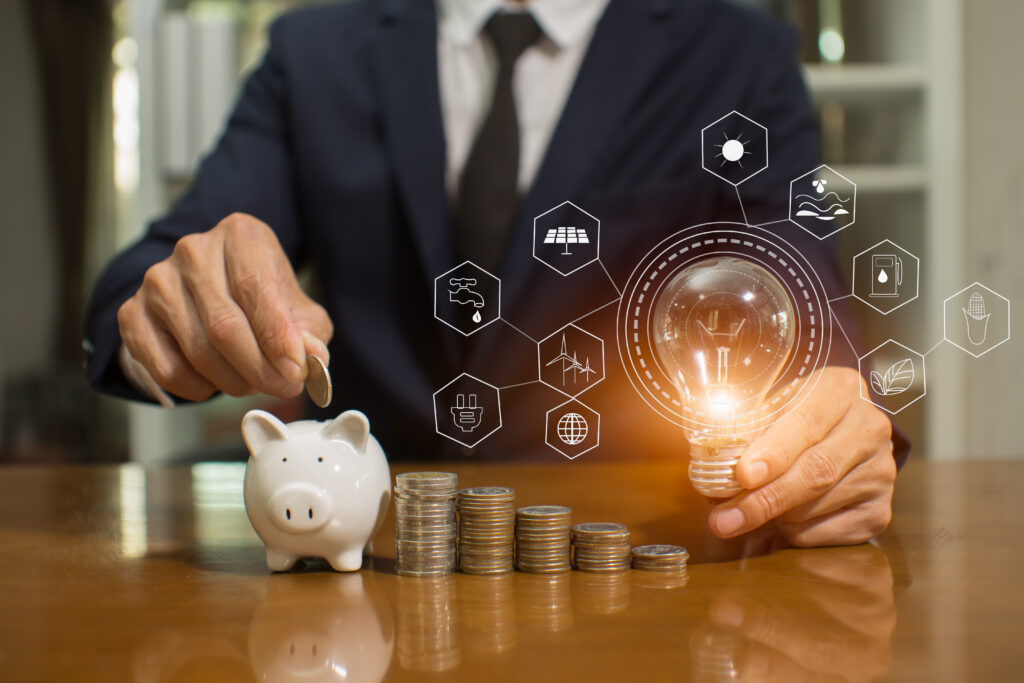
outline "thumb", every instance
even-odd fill
[[[330,359],[328,347],[323,341],[305,329],[302,329],[300,324],[301,335],[304,341],[305,351],[307,356],[314,355],[318,357],[325,365],[329,367]]]

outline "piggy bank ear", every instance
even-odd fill
[[[370,433],[368,420],[364,414],[355,410],[350,410],[343,413],[325,426],[321,433],[324,439],[345,441],[356,450],[360,452],[364,450]]]
[[[288,429],[286,425],[270,413],[260,410],[251,410],[243,418],[241,427],[243,438],[251,455],[255,457],[266,443],[277,440],[286,440],[288,436]]]

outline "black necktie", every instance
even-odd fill
[[[512,83],[515,63],[524,50],[541,35],[538,25],[529,13],[498,13],[491,17],[485,28],[495,47],[499,64],[491,108],[474,142],[460,177],[454,222],[460,257],[471,260],[481,267],[494,272],[497,268],[518,208],[519,132]]]

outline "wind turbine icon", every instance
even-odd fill
[[[567,376],[571,371],[573,384],[577,383],[578,375],[583,375],[583,380],[588,383],[592,374],[598,372],[590,367],[589,355],[585,360],[585,363],[581,364],[578,359],[575,349],[571,357],[567,352],[567,344],[564,332],[561,339],[561,347],[560,354],[546,364],[546,367],[554,364],[560,362],[562,363],[562,385],[565,386],[567,382]]]

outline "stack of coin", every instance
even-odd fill
[[[458,495],[459,529],[459,568],[465,574],[499,574],[513,571],[515,512],[515,493],[513,489],[502,487],[477,487],[461,490]]]
[[[616,523],[585,523],[572,526],[572,540],[574,551],[574,564],[576,569],[587,572],[616,572],[628,570],[630,566],[629,530],[625,525]]]
[[[633,548],[631,552],[633,569],[656,572],[675,573],[685,572],[689,555],[685,547],[673,545],[641,545]]]
[[[568,507],[552,505],[541,505],[521,508],[517,513],[516,522],[516,568],[520,571],[532,573],[558,573],[570,570],[571,538],[570,523],[571,511]]]
[[[397,573],[406,576],[434,576],[447,574],[455,571],[457,526],[455,504],[457,485],[457,474],[442,472],[411,472],[397,475],[395,487]]]

